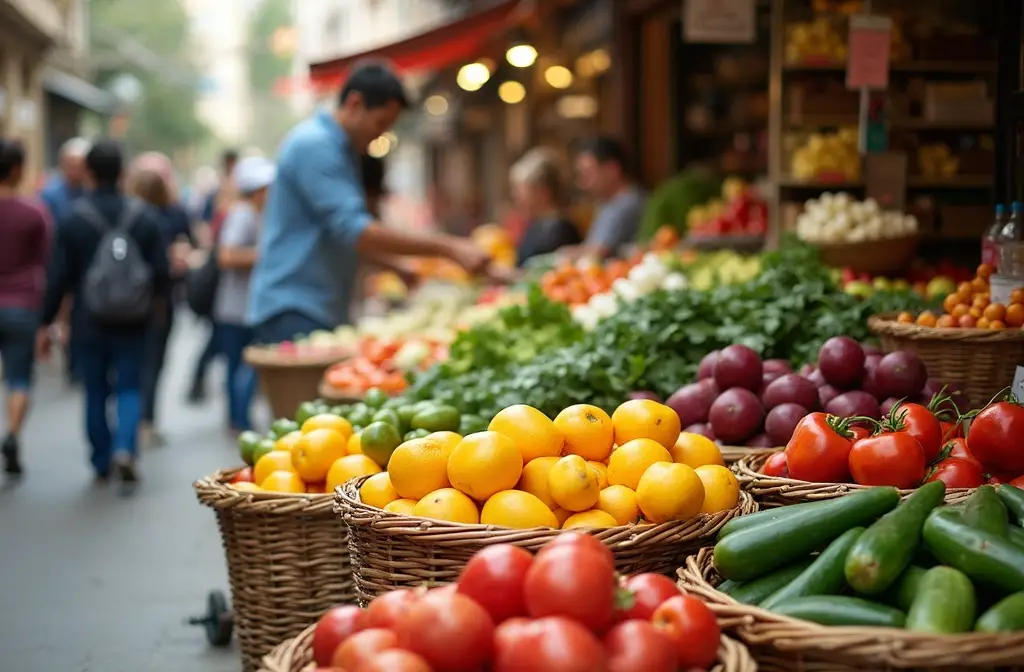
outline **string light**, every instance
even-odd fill
[[[490,78],[490,69],[484,64],[479,62],[475,62],[462,66],[457,75],[457,84],[463,89],[467,91],[475,91],[480,89]]]
[[[498,92],[499,98],[504,102],[508,104],[516,104],[524,100],[526,93],[525,87],[520,83],[513,80],[503,82],[499,87]]]
[[[506,53],[506,59],[513,67],[522,68],[530,67],[537,60],[537,52],[535,48],[528,44],[518,44],[509,48]]]
[[[546,69],[544,76],[547,83],[552,87],[558,89],[567,89],[572,85],[573,79],[573,74],[569,69],[561,65],[552,65]]]

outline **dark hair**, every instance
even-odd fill
[[[369,109],[382,107],[393,101],[397,101],[403,109],[409,107],[409,101],[401,81],[388,64],[381,61],[363,61],[355,65],[342,88],[339,97],[339,103],[344,104],[351,93],[357,92],[361,94],[365,106]]]
[[[160,209],[165,209],[172,204],[171,192],[166,182],[161,174],[152,170],[141,170],[134,173],[131,177],[129,188],[129,192],[144,201]]]
[[[360,158],[361,162],[360,168],[363,188],[367,196],[373,198],[384,195],[386,191],[384,183],[385,179],[385,165],[382,159],[376,158],[364,153]]]
[[[594,157],[599,163],[603,164],[611,162],[617,164],[625,174],[629,174],[631,170],[628,155],[622,143],[612,137],[600,136],[583,143],[580,149],[580,154],[588,154]]]
[[[120,145],[115,140],[105,139],[96,142],[86,156],[86,166],[88,171],[94,179],[97,186],[115,186],[122,175],[124,158]]]
[[[221,165],[226,168],[237,163],[239,159],[239,152],[234,149],[228,149],[223,151],[221,158]]]
[[[0,139],[0,180],[5,180],[9,179],[14,171],[24,165],[25,159],[25,151],[21,142],[16,140],[6,140]]]

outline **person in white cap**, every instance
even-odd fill
[[[227,213],[216,242],[219,267],[221,271],[214,303],[213,315],[219,351],[224,354],[227,366],[227,393],[229,425],[234,432],[241,432],[251,428],[250,409],[256,388],[255,372],[243,360],[242,353],[253,339],[253,329],[245,323],[252,268],[256,262],[261,218],[270,188],[276,176],[276,166],[270,161],[261,157],[250,157],[240,161],[233,170],[232,180],[239,197]]]

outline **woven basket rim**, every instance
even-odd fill
[[[779,450],[779,448],[767,448],[721,445],[720,444],[719,449],[726,464],[734,463],[746,457],[753,455],[769,455]]]
[[[196,480],[192,485],[201,504],[217,509],[233,509],[243,511],[287,515],[301,515],[333,513],[334,499],[332,493],[285,493],[268,491],[262,492],[241,491],[230,487],[228,480],[244,468],[232,468],[220,470]]]
[[[870,489],[877,486],[867,486],[854,483],[835,483],[813,482],[784,477],[766,476],[758,470],[772,455],[783,451],[777,450],[762,454],[748,455],[733,464],[732,469],[743,488],[751,492],[756,498],[764,490],[777,490],[779,498],[792,499],[794,504],[797,501],[811,501],[817,499],[824,499]],[[948,503],[956,503],[966,498],[975,489],[971,488],[947,488],[944,499]],[[899,489],[900,497],[907,497],[917,489]]]
[[[339,348],[328,353],[293,353],[285,357],[272,350],[270,346],[255,345],[246,347],[243,354],[245,362],[256,368],[273,369],[324,368],[353,357],[355,353],[351,348]]]
[[[941,655],[954,659],[957,665],[990,668],[1001,665],[1015,665],[1024,659],[1024,632],[1009,634],[993,634],[971,633],[937,635],[911,632],[896,628],[841,626],[827,626],[775,614],[755,606],[744,605],[716,589],[711,581],[718,576],[713,564],[713,547],[708,547],[687,558],[684,566],[678,570],[679,585],[684,591],[700,598],[713,610],[723,626],[749,645],[768,645],[789,652],[815,652],[819,655],[837,655],[848,665],[857,664],[857,658],[874,665],[882,664],[915,669],[949,664],[935,660]]]
[[[321,398],[338,404],[347,403],[356,403],[362,400],[363,395],[353,390],[347,390],[335,387],[323,380],[319,387],[318,393]]]
[[[712,514],[700,514],[692,519],[655,524],[618,526],[607,528],[566,530],[542,527],[522,529],[479,524],[467,524],[417,517],[385,511],[362,503],[357,490],[368,477],[356,477],[335,489],[335,509],[350,526],[373,526],[380,533],[390,536],[404,536],[413,541],[422,537],[425,543],[431,543],[428,535],[459,535],[458,542],[448,541],[447,545],[475,544],[484,541],[491,543],[522,543],[551,539],[568,532],[586,532],[599,539],[611,543],[640,544],[651,538],[659,538],[690,526],[695,520],[703,521],[698,529],[679,536],[673,541],[680,542],[699,539],[715,532],[731,518],[756,512],[759,506],[752,496],[741,489],[737,506],[732,509]]]
[[[883,313],[868,317],[868,327],[874,334],[912,340],[985,344],[1017,343],[1024,342],[1024,329],[1010,328],[997,330],[959,327],[949,328],[926,327],[913,324],[900,323],[895,320],[897,313]]]

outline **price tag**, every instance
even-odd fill
[[[868,15],[852,15],[850,19],[850,26],[846,83],[847,89],[878,89],[883,90],[888,88],[892,23],[891,17]]]
[[[1011,393],[1018,402],[1024,402],[1024,366],[1017,366],[1013,381],[1011,388]]]
[[[908,162],[908,154],[901,152],[885,152],[887,153],[867,154],[864,158],[864,178],[867,197],[875,199],[883,210],[903,211],[905,202]]]
[[[753,43],[756,39],[756,11],[755,0],[683,0],[683,25],[684,41],[694,43]]]

